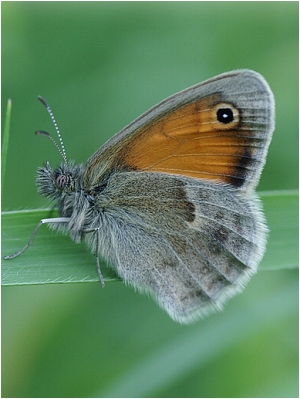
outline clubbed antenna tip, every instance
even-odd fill
[[[43,131],[39,131],[35,132],[35,134],[39,134],[47,136],[54,144],[63,158],[66,164],[67,158],[65,149],[63,141],[60,133],[53,113],[50,106],[44,98],[40,96],[38,96],[39,101],[45,106],[51,118],[53,123],[60,142],[61,148],[58,145],[51,135],[48,133]]]

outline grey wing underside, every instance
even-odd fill
[[[142,292],[148,293],[155,298],[161,307],[166,310],[173,319],[183,323],[191,322],[215,309],[220,309],[225,301],[240,291],[255,272],[265,250],[266,230],[259,202],[256,198],[247,199],[239,197],[238,193],[226,186],[188,178],[180,178],[169,175],[164,176],[153,173],[132,173],[122,173],[122,179],[115,175],[107,189],[110,204],[105,211],[100,240],[101,252],[109,261],[123,280]]]

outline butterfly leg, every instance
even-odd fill
[[[102,286],[104,289],[105,285],[104,278],[101,272],[100,266],[99,255],[99,234],[97,234],[99,230],[99,228],[91,228],[93,229],[89,229],[83,230],[83,233],[87,233],[94,232],[96,233],[96,251],[95,255],[96,261],[96,266],[97,272]]]
[[[4,259],[7,260],[16,258],[18,256],[24,252],[25,252],[28,247],[32,244],[34,239],[38,232],[38,231],[43,224],[50,223],[67,223],[69,222],[69,218],[64,217],[60,217],[58,218],[54,218],[44,219],[40,220],[40,221],[34,231],[28,243],[21,249],[15,253],[11,255],[8,255],[4,256]]]

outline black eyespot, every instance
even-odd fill
[[[217,118],[219,122],[226,124],[231,123],[234,119],[234,117],[232,109],[228,108],[219,108],[217,112]]]

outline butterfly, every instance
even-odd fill
[[[267,229],[261,203],[255,193],[265,162],[275,123],[274,97],[265,79],[258,73],[248,70],[238,70],[223,74],[184,90],[166,99],[146,112],[106,142],[85,164],[76,165],[67,159],[63,143],[52,112],[47,102],[40,97],[52,117],[59,136],[61,148],[55,143],[64,160],[54,170],[48,161],[37,170],[37,181],[38,192],[48,198],[58,209],[60,217],[41,220],[28,244],[18,252],[4,258],[12,259],[27,249],[42,224],[47,223],[51,228],[68,233],[77,244],[84,240],[95,255],[98,274],[103,287],[104,281],[100,268],[100,258],[104,258],[126,284],[133,285],[139,292],[150,294],[174,321],[187,324],[194,321],[214,310],[222,308],[227,299],[240,292],[255,272],[265,252]],[[46,135],[54,142],[48,132],[37,132]]]

